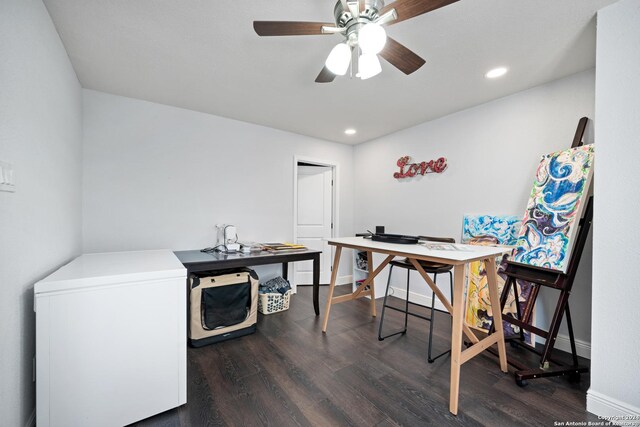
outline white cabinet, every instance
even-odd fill
[[[353,280],[353,291],[357,288],[362,281],[366,279],[368,275],[367,262],[366,263],[367,252],[352,250],[353,258],[352,262],[353,266],[353,270],[352,274]],[[375,299],[384,297],[384,295],[387,283],[389,271],[389,266],[386,266],[376,277],[374,281],[375,287]],[[387,255],[373,253],[373,268],[374,270],[383,262]]]
[[[186,270],[170,250],[82,255],[35,285],[36,335],[37,426],[123,426],[186,403]]]

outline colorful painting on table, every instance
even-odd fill
[[[593,173],[594,149],[592,144],[552,153],[543,157],[537,169],[536,176],[513,255],[513,260],[521,263],[567,272],[568,264]]]
[[[463,243],[471,241],[474,238],[485,236],[496,237],[498,244],[515,246],[520,229],[521,221],[521,217],[514,215],[465,215],[463,219],[463,234],[462,241]]]
[[[465,322],[471,327],[485,332],[489,331],[493,321],[493,315],[489,297],[488,280],[484,262],[480,261],[470,262],[467,277],[467,287],[465,317]],[[517,288],[521,313],[523,313],[532,288],[531,284],[518,280],[516,284]],[[505,253],[502,258],[496,258],[498,275],[497,280],[498,290],[500,294],[506,282],[506,277],[500,273],[506,266],[509,255]],[[517,317],[517,309],[514,292],[510,291],[502,316],[509,316]],[[493,245],[498,243],[498,239],[493,236],[479,236],[465,242],[474,245]],[[520,332],[518,327],[503,320],[503,330],[506,337],[517,336]],[[533,336],[528,332],[524,330],[524,341],[532,345]]]

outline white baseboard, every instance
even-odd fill
[[[591,351],[591,344],[588,342],[576,339],[575,341],[577,354],[582,357],[590,359]],[[571,353],[571,349],[570,340],[568,336],[558,334],[556,339],[555,348],[559,350]],[[543,343],[545,339],[539,338],[537,339],[542,341]]]
[[[344,285],[349,284],[349,286],[352,282],[352,275],[347,275],[345,276],[339,276],[336,280],[336,285]],[[297,286],[296,284],[293,294],[297,293]]]
[[[631,405],[593,390],[589,389],[587,393],[587,411],[601,417],[605,418],[615,424],[626,425],[630,421],[638,422],[640,419],[640,408]]]
[[[427,295],[409,292],[410,302],[430,307],[431,303],[431,294]],[[588,342],[580,340],[576,340],[576,350],[579,356],[590,359],[591,349],[591,344]],[[571,349],[569,337],[564,335],[558,335],[556,341],[555,347],[556,349],[570,353]],[[405,298],[406,293],[405,289],[390,287],[389,295],[394,295],[401,299]],[[436,297],[435,308],[442,311],[447,311],[440,301]],[[538,342],[544,342],[544,339],[538,337]]]
[[[410,291],[409,294],[409,300],[410,302],[428,307],[431,307],[431,295],[426,295],[417,293]],[[406,299],[406,290],[401,288],[390,287],[389,296],[395,296],[401,299]],[[436,298],[434,308],[441,311],[447,311],[438,298]]]
[[[352,275],[348,275],[344,276],[340,276],[337,278],[336,285],[340,285],[351,284],[353,281]]]
[[[34,408],[30,416],[25,424],[25,427],[35,427],[36,425],[36,408]]]

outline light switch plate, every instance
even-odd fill
[[[0,191],[11,192],[15,192],[15,183],[14,170],[12,165],[8,163],[0,161]]]

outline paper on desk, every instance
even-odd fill
[[[483,246],[464,244],[443,243],[439,243],[424,241],[422,241],[417,244],[425,247],[430,250],[452,251],[463,252],[478,252]],[[485,245],[498,248],[503,248],[505,253],[511,251],[514,247],[507,245],[502,245],[497,244],[493,245]]]
[[[459,251],[460,249],[453,244],[442,243],[438,243],[420,242],[419,244],[423,245],[427,248],[431,250],[436,250],[455,251]]]

